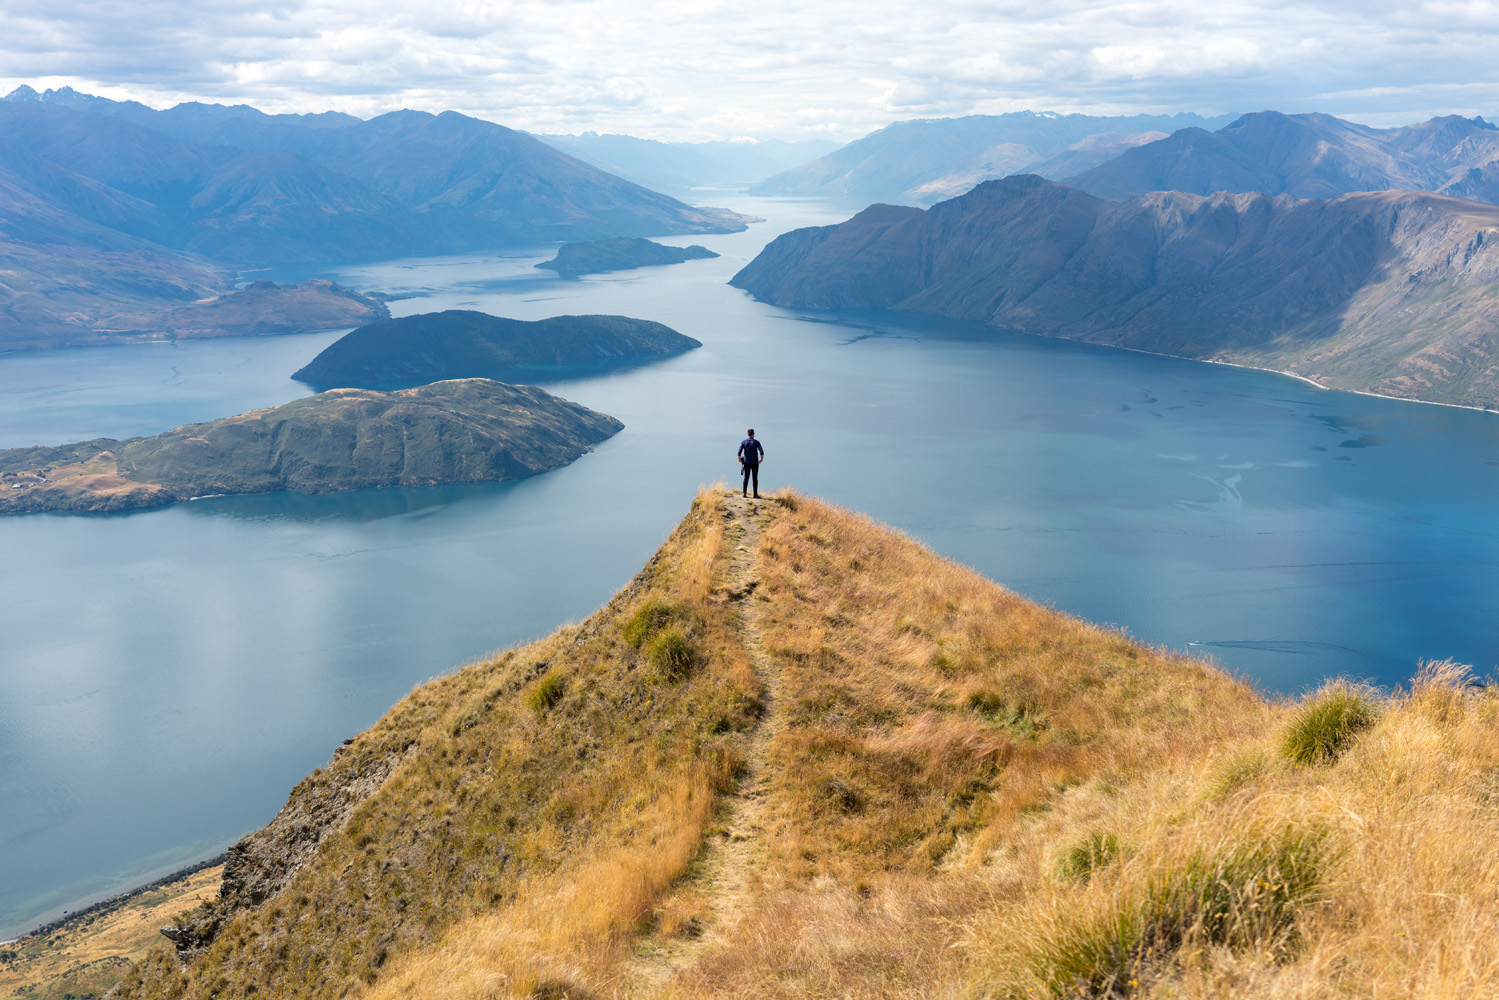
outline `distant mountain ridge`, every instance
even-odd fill
[[[1243,116],[1214,133],[1201,128],[1182,129],[1165,138],[1124,151],[1118,157],[1067,179],[1066,183],[1098,196],[1118,200],[1149,191],[1172,190],[1201,194],[1223,191],[1286,194],[1307,198],[1330,198],[1355,191],[1425,190],[1471,200],[1499,203],[1499,128],[1481,118],[1447,116],[1400,128],[1378,129],[1323,114],[1287,114],[1265,111]]]
[[[586,132],[575,135],[537,134],[536,138],[580,160],[649,188],[680,197],[689,197],[694,189],[703,187],[722,188],[746,187],[776,173],[836,150],[839,144],[829,140],[782,140],[687,142],[664,142],[623,135]]]
[[[347,115],[266,115],[252,108],[188,103],[163,111],[64,90],[41,93],[20,87],[0,104],[0,133],[5,146],[22,148],[69,180],[42,191],[59,209],[136,236],[236,264],[361,259],[553,240],[736,231],[745,227],[742,218],[726,210],[694,208],[578,161],[524,133],[459,114],[398,111],[365,122]]]
[[[1017,330],[1199,359],[1218,360],[1294,372],[1327,386],[1488,408],[1499,405],[1499,208],[1422,192],[1354,194],[1324,201],[1251,194],[1198,195],[1160,191],[1116,204],[1033,175],[995,180],[928,210],[876,205],[841,225],[793,231],[775,240],[730,282],[780,306],[826,309],[886,308],[939,314]]]
[[[1127,148],[1188,126],[1216,127],[1234,120],[1234,115],[1206,118],[1191,114],[1106,117],[1025,111],[1002,114],[895,122],[816,160],[764,180],[750,189],[751,194],[821,197],[859,208],[875,203],[926,205],[964,193],[982,181],[1023,172],[1037,172],[1052,177],[1079,172]]]

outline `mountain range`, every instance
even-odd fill
[[[1186,127],[1158,140],[1121,151],[1117,157],[1068,178],[1065,183],[1098,196],[1118,200],[1149,191],[1173,190],[1206,195],[1218,191],[1289,194],[1305,198],[1330,198],[1355,191],[1424,190],[1472,200],[1499,204],[1499,128],[1483,119],[1447,116],[1400,128],[1378,129],[1323,114],[1288,114],[1266,111],[1243,116],[1215,132],[1201,127]]]
[[[0,170],[30,180],[29,189],[57,210],[138,238],[235,265],[377,258],[569,239],[738,231],[745,222],[731,211],[695,208],[594,168],[518,131],[452,112],[397,111],[364,122],[346,115],[267,115],[249,107],[185,104],[161,111],[57,89],[40,94],[23,86],[0,102],[0,136],[7,151]]]
[[[990,182],[926,210],[877,204],[841,225],[797,230],[777,238],[731,282],[776,305],[820,309],[894,309],[945,315],[1010,329],[1173,355],[1289,371],[1328,386],[1480,407],[1499,407],[1499,208],[1424,192],[1375,192],[1314,200],[1254,193],[1201,195],[1161,191],[1114,203],[1030,174]]]
[[[1082,171],[1132,146],[1152,141],[1189,125],[1212,128],[1233,120],[1234,115],[1208,119],[1192,114],[1105,117],[1026,112],[895,122],[820,158],[768,178],[749,189],[754,195],[819,197],[856,208],[875,203],[926,205],[961,194],[984,180],[1029,171],[1057,178]]]

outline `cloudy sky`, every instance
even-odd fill
[[[537,132],[612,131],[668,140],[768,136],[850,139],[895,120],[1027,109],[1106,113],[1177,111],[1321,110],[1383,126],[1446,113],[1499,115],[1499,0],[1348,0],[1320,3],[1032,0],[797,0],[676,0],[500,0],[337,0],[6,0],[0,15],[0,86],[64,87],[164,107],[185,100],[251,104],[269,111],[342,110],[365,117],[402,107],[459,111]]]

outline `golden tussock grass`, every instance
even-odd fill
[[[1269,702],[1223,672],[1031,603],[863,518],[791,492],[751,508],[710,489],[633,584],[587,622],[420,688],[353,746],[399,747],[400,762],[282,892],[230,921],[208,953],[179,970],[160,953],[129,976],[121,996],[436,997],[1430,997],[1499,997],[1499,696],[1453,664],[1427,665],[1408,691],[1382,694],[1336,682],[1298,702]]]

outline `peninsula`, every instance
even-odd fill
[[[504,481],[528,477],[569,463],[624,427],[617,419],[530,387],[471,378],[391,392],[340,389],[228,418],[181,427],[159,435],[119,440],[104,438],[61,446],[0,449],[0,515],[51,511],[89,513],[151,508],[204,496],[285,491],[316,493],[382,487]]]
[[[1153,192],[1116,203],[1029,174],[981,184],[968,193],[925,210],[876,204],[838,226],[795,230],[775,239],[730,282],[777,306],[815,309],[893,309],[979,321],[996,327],[1193,359],[1226,362],[1295,374],[1328,387],[1482,408],[1499,407],[1499,207],[1425,192],[1380,191],[1316,200],[1260,194]]]
[[[380,387],[455,378],[494,377],[513,374],[519,368],[542,366],[586,366],[613,365],[667,356],[702,346],[700,342],[657,322],[614,315],[559,316],[537,321],[522,321],[469,310],[451,310],[386,320],[355,329],[329,346],[291,377],[319,388],[339,386]]]
[[[537,264],[537,268],[552,270],[565,277],[575,277],[588,274],[680,263],[690,260],[714,258],[721,256],[699,245],[691,245],[685,248],[665,245],[643,238],[620,237],[611,239],[570,243],[560,246],[552,260]]]

